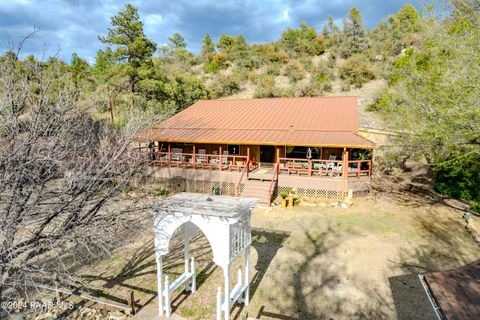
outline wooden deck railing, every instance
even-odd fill
[[[179,153],[177,152],[150,152],[148,154],[150,158],[150,163],[156,165],[172,167],[217,170],[226,170],[230,171],[234,170],[241,171],[247,166],[247,156],[220,154]]]
[[[279,169],[279,163],[277,163],[274,165],[273,172],[273,176],[271,182],[269,186],[269,190],[268,197],[267,201],[268,205],[271,205],[273,193],[274,193],[274,185],[275,187],[278,181]]]
[[[163,166],[184,168],[237,171],[249,171],[254,168],[251,161],[248,160],[248,156],[220,154],[186,153],[170,152],[150,152],[145,147],[141,151],[148,155],[150,163],[156,165]],[[341,176],[344,174],[343,165],[347,164],[346,177],[371,177],[372,168],[372,164],[371,160],[349,160],[345,162],[342,160],[329,160],[297,158],[278,158],[277,167],[278,174],[314,176],[321,177],[330,177]],[[244,174],[242,172],[242,179]]]
[[[279,173],[286,173],[287,175],[294,174],[298,175],[317,176],[321,177],[326,176],[341,176],[344,172],[343,168],[344,164],[344,160],[330,160],[310,159],[312,160],[296,158],[279,158],[278,165],[279,163]],[[371,160],[350,160],[346,162],[347,168],[346,175],[349,177],[357,177],[366,176],[371,177]]]
[[[242,181],[245,174],[247,174],[247,178],[248,176],[248,170],[250,166],[250,160],[248,160],[244,169],[243,170],[241,175],[235,186],[235,190],[236,196],[239,196],[240,194],[240,186]]]

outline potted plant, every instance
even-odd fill
[[[294,196],[296,193],[296,189],[292,188],[292,190],[291,188],[288,194],[288,208],[293,208],[294,204]]]
[[[282,208],[286,208],[287,206],[287,200],[288,192],[285,191],[281,193],[280,196],[282,199],[281,206]]]

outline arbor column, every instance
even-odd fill
[[[245,285],[246,287],[244,293],[244,301],[246,306],[250,305],[249,304],[250,281],[250,245],[248,245],[245,250]]]
[[[230,319],[230,268],[230,263],[229,263],[225,266],[224,271],[224,305],[223,303],[224,309],[224,318],[226,319]]]
[[[156,253],[157,271],[157,277],[158,297],[158,311],[160,316],[164,316],[163,297],[163,264],[162,257],[160,254]]]

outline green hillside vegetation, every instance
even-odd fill
[[[368,109],[384,121],[385,127],[403,132],[397,143],[400,147],[386,154],[382,169],[401,165],[408,159],[425,161],[436,180],[435,188],[440,192],[474,202],[473,208],[480,209],[480,109],[479,104],[480,62],[480,29],[478,0],[451,0],[447,8],[427,7],[420,12],[408,4],[392,15],[385,18],[373,29],[366,29],[361,12],[354,6],[339,27],[331,16],[320,31],[303,22],[280,33],[278,40],[268,43],[249,43],[245,36],[223,34],[216,40],[206,33],[200,54],[189,52],[184,37],[178,33],[172,34],[167,45],[160,47],[145,35],[141,18],[135,6],[129,5],[111,19],[111,27],[98,37],[105,47],[97,53],[95,61],[92,65],[74,53],[69,64],[54,57],[42,62],[32,55],[20,61],[15,53],[9,52],[0,57],[0,63],[15,61],[20,72],[27,77],[31,68],[40,68],[44,74],[55,74],[49,89],[57,98],[62,91],[73,92],[78,104],[96,107],[94,117],[108,119],[111,125],[120,127],[127,123],[132,109],[154,116],[173,114],[191,105],[197,100],[230,97],[300,97],[342,94],[361,88],[373,80],[381,80],[385,85],[375,96]],[[40,90],[33,85],[29,90]]]

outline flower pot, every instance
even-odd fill
[[[293,195],[290,195],[288,198],[288,208],[293,208],[294,204],[294,200]]]

